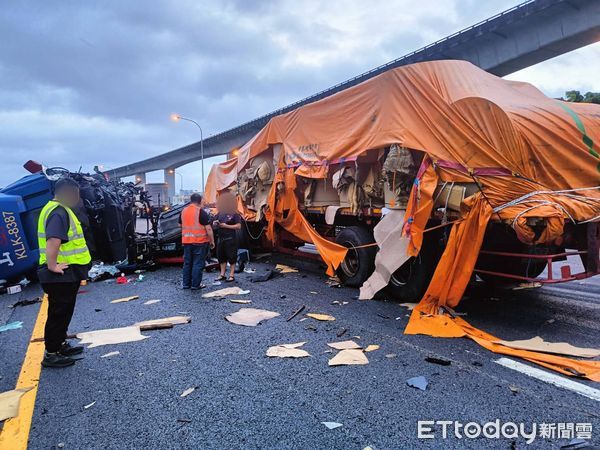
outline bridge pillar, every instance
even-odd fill
[[[167,186],[169,204],[172,204],[176,193],[175,178],[175,168],[164,169],[164,179]]]
[[[146,185],[146,174],[144,173],[139,173],[134,176],[134,182],[144,186]]]

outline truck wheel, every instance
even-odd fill
[[[433,231],[425,233],[420,253],[416,257],[412,257],[393,273],[385,292],[395,299],[407,302],[416,302],[420,300],[426,291],[429,285],[442,253],[442,249],[439,243],[440,236],[438,232]]]
[[[481,250],[516,253],[523,253],[541,255],[553,254],[558,250],[553,246],[535,245],[527,245],[518,240],[515,232],[510,228],[506,226],[491,226],[486,232]],[[494,255],[480,254],[477,261],[476,268],[478,269],[498,272],[502,272],[513,275],[535,278],[543,272],[547,265],[545,260]],[[482,273],[476,274],[485,282],[491,285],[498,286],[505,286],[520,282],[520,280]]]
[[[373,233],[366,228],[358,226],[351,226],[343,229],[336,235],[336,243],[345,246],[349,249],[345,258],[337,269],[337,274],[344,285],[354,287],[360,287],[373,271],[376,251],[378,247],[374,246],[359,248],[355,248],[369,244],[374,243]]]

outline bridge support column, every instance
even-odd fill
[[[134,176],[134,182],[141,185],[145,186],[146,184],[146,174],[144,173],[139,173]]]
[[[175,168],[170,168],[168,169],[164,169],[164,179],[167,186],[168,193],[168,197],[169,204],[172,204],[176,192],[175,179]]]

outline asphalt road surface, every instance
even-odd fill
[[[186,313],[193,322],[170,329],[143,332],[150,337],[142,341],[87,349],[84,358],[68,369],[42,369],[29,436],[29,448],[101,449],[142,448],[261,449],[350,449],[467,448],[561,448],[572,439],[557,437],[538,437],[528,446],[525,437],[457,439],[452,430],[444,440],[440,426],[434,426],[432,439],[419,439],[417,421],[505,422],[523,423],[528,431],[535,424],[592,424],[592,443],[600,444],[600,401],[498,364],[500,357],[466,339],[444,339],[402,335],[410,311],[392,301],[357,301],[357,289],[329,287],[320,270],[303,270],[260,283],[249,283],[250,274],[239,274],[237,284],[251,293],[232,297],[252,300],[250,305],[235,304],[226,299],[201,299],[201,293],[180,290],[180,269],[173,267],[146,274],[145,282],[119,286],[113,281],[92,283],[82,289],[70,331],[75,332],[125,326],[141,321]],[[600,285],[596,279],[529,291],[493,291],[481,285],[472,286],[458,309],[474,325],[501,338],[524,339],[539,335],[550,341],[564,341],[584,347],[600,347]],[[0,392],[14,388],[25,357],[40,304],[8,308],[15,301],[40,295],[40,287],[32,285],[19,294],[0,296],[0,324],[22,320],[24,328],[0,333]],[[329,367],[328,343],[352,338],[361,345],[376,344],[382,348],[367,354],[369,365]],[[255,327],[243,327],[225,321],[224,316],[246,306],[270,310],[282,314]],[[268,358],[264,355],[269,346],[303,341],[311,357],[295,359]],[[302,318],[307,311],[331,314],[337,319],[331,323]],[[429,383],[425,391],[406,386],[406,379],[423,375]],[[598,383],[568,379],[580,386],[598,394]],[[136,294],[140,299],[112,305],[109,300]],[[426,356],[451,361],[447,367],[425,361]],[[252,264],[258,273],[273,265],[273,261]],[[307,309],[289,322],[285,319],[303,304]],[[343,426],[330,430],[321,422],[337,422]],[[191,386],[197,389],[186,397],[180,395]],[[120,351],[118,356],[100,358],[110,351]],[[210,285],[215,274],[206,274],[205,279]],[[143,303],[154,298],[162,301],[149,305]],[[208,291],[226,286],[209,286]]]

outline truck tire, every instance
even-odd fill
[[[416,257],[412,257],[393,273],[387,286],[384,291],[393,298],[397,300],[408,302],[417,302],[422,298],[428,287],[441,256],[442,252],[442,247],[440,244],[440,233],[435,231],[424,233],[424,237],[420,252]]]
[[[336,236],[336,243],[349,248],[346,257],[337,269],[337,274],[342,283],[347,286],[354,287],[360,287],[372,273],[374,268],[374,264],[377,247],[373,246],[361,248],[355,248],[374,243],[373,233],[367,228],[359,226],[351,226],[342,229]]]
[[[515,253],[524,253],[540,255],[547,255],[557,252],[557,247],[550,245],[527,245],[518,240],[515,232],[510,227],[493,225],[486,232],[481,250]],[[541,260],[526,258],[480,254],[476,264],[476,269],[499,272],[503,272],[509,274],[534,278],[538,276],[543,272],[547,265],[545,260]],[[484,282],[494,286],[505,286],[520,282],[519,280],[505,277],[482,273],[476,273]]]

